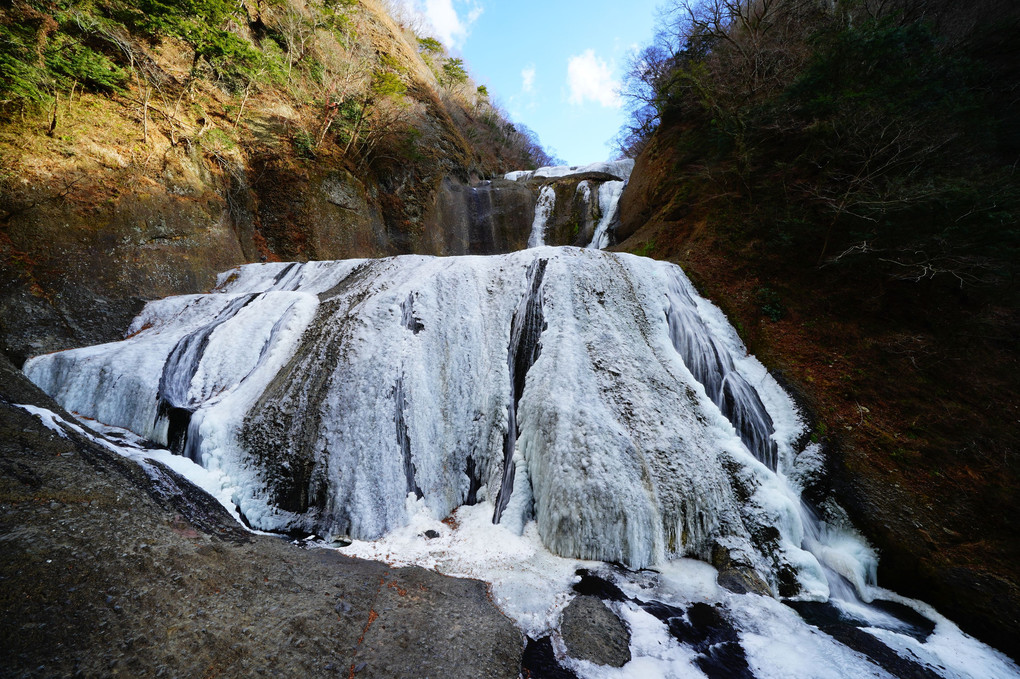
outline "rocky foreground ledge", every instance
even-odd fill
[[[63,411],[0,355],[0,677],[106,676],[227,677],[280,676],[435,677],[517,677],[524,643],[521,633],[489,600],[484,582],[445,577],[419,568],[394,568],[243,531],[220,505],[168,470],[160,479],[151,478],[138,465],[73,434],[63,438],[17,404]]]

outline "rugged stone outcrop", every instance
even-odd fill
[[[621,667],[631,660],[630,644],[630,633],[625,624],[595,596],[577,596],[563,611],[561,622],[561,634],[570,656],[602,665]]]
[[[0,677],[105,676],[201,676],[248,677],[266,673],[289,676],[446,677],[517,677],[524,642],[512,623],[490,603],[484,583],[444,577],[418,568],[395,568],[248,533],[215,501],[164,467],[157,475],[71,432],[62,437],[17,404],[61,410],[0,356],[0,604]]]
[[[430,221],[433,226],[428,232],[429,250],[437,254],[456,255],[505,253],[526,248],[535,206],[536,196],[532,189],[523,184],[499,178],[467,185],[452,177],[447,177],[442,183]]]

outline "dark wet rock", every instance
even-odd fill
[[[563,611],[561,620],[560,633],[571,657],[590,661],[596,664],[621,667],[632,659],[629,647],[631,632],[623,621],[595,596],[577,596]]]
[[[492,254],[522,249],[527,246],[534,214],[535,194],[525,184],[499,179],[472,186],[451,177],[446,177],[439,188],[431,221],[442,228],[428,229],[426,237],[435,240],[429,245],[438,253],[452,255],[475,254]]]
[[[772,592],[767,582],[749,565],[732,558],[730,551],[717,543],[712,549],[712,563],[718,570],[717,582],[721,587],[738,594],[752,593],[767,596],[772,596]]]
[[[585,569],[580,569],[576,571],[576,575],[580,576],[581,580],[573,585],[573,589],[577,594],[593,596],[603,600],[616,601],[624,601],[629,598],[614,584],[605,579],[598,576]]]
[[[424,537],[428,539],[434,539],[440,537],[439,532],[431,529],[424,532]]]
[[[799,613],[808,624],[813,625],[833,638],[866,656],[871,662],[893,675],[899,677],[915,677],[919,679],[932,679],[939,675],[923,665],[902,657],[875,637],[860,628],[872,626],[869,622],[853,618],[828,602],[786,602],[785,604]],[[901,604],[877,600],[869,605],[899,619],[903,625],[896,629],[902,634],[907,634],[922,642],[935,630],[935,624],[912,609]]]
[[[911,636],[924,643],[934,631],[936,623],[908,606],[897,602],[875,599],[870,605],[892,615],[909,627],[900,631]]]
[[[754,675],[750,671],[743,648],[739,645],[739,633],[725,615],[720,607],[702,603],[695,603],[687,611],[686,618],[674,618],[669,621],[669,628],[672,635],[679,641],[690,644],[700,654],[695,662],[710,679],[753,679]]]
[[[679,607],[652,600],[654,601],[643,601],[639,604],[641,608],[661,621],[667,622],[672,618],[681,618],[685,613],[684,609]]]
[[[729,568],[718,572],[717,582],[721,587],[738,594],[745,594],[752,593],[767,596],[771,595],[768,585],[754,570],[743,568]]]
[[[915,679],[937,679],[941,675],[926,666],[899,655],[883,643],[876,637],[861,629],[862,622],[853,619],[844,614],[834,605],[828,602],[797,602],[789,601],[785,603],[797,611],[804,620],[848,647],[862,654],[874,663],[894,676]],[[917,626],[912,635],[919,639],[918,634],[923,634],[924,639],[934,629],[932,624],[926,635],[923,631],[932,622],[918,615],[910,616],[892,602],[882,602],[893,606],[881,606],[884,610],[899,617],[903,615],[908,623]]]
[[[546,636],[536,640],[529,637],[523,654],[520,675],[526,679],[577,679],[577,675],[570,670],[561,666],[555,656],[550,637]]]
[[[694,661],[709,679],[754,679],[747,662],[745,653],[739,642],[738,630],[727,618],[722,608],[704,603],[695,603],[686,610],[657,601],[641,602],[642,608],[665,623],[669,632],[677,641],[694,649],[698,654]]]
[[[321,549],[300,549],[283,539],[247,534],[219,504],[166,468],[153,466],[152,476],[135,463],[70,432],[63,438],[16,404],[33,404],[66,414],[0,356],[0,594],[0,677],[47,676],[330,676],[401,677],[518,677],[524,640],[510,621],[491,605],[483,582],[447,578],[419,568],[395,568]]]
[[[111,299],[93,292],[82,284],[67,286],[48,298],[33,294],[27,289],[14,287],[0,297],[0,351],[19,367],[31,356],[77,346],[119,340],[135,315],[142,309],[142,301],[135,298]],[[80,313],[81,309],[88,309],[88,313]]]

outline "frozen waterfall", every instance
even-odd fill
[[[600,219],[595,231],[591,242],[588,248],[603,249],[609,245],[610,241],[609,233],[611,224],[618,220],[618,208],[626,183],[625,181],[608,181],[601,184],[598,189],[598,200]]]
[[[774,587],[822,598],[828,593],[822,566],[803,546],[805,532],[797,496],[775,472],[792,461],[791,443],[802,427],[790,400],[745,349],[718,310],[697,296],[679,267],[666,263],[584,249],[539,247],[503,256],[438,258],[407,256],[381,260],[249,265],[223,275],[215,293],[150,302],[122,342],[38,357],[26,364],[26,374],[70,409],[169,446],[221,473],[239,510],[253,526],[268,530],[303,530],[321,535],[374,539],[408,522],[406,496],[418,497],[439,518],[466,503],[491,502],[493,519],[520,532],[533,519],[547,548],[561,555],[618,562],[639,568],[681,555],[710,560],[718,549],[760,574]]]
[[[538,247],[545,244],[545,231],[547,222],[555,206],[556,195],[554,189],[550,186],[543,186],[540,191],[536,204],[531,233],[528,242],[528,247]]]
[[[516,171],[505,174],[503,178],[513,181],[525,181],[533,179],[559,178],[594,173],[611,175],[620,180],[627,180],[633,170],[635,161],[631,159],[622,159],[622,160],[599,162],[586,165],[564,166],[546,166],[533,171]]]
[[[582,245],[586,243],[588,248],[603,249],[610,245],[612,235],[619,220],[619,203],[634,166],[634,160],[626,159],[581,166],[551,166],[532,171],[519,171],[507,173],[504,178],[516,182],[527,182],[539,187],[528,247],[535,247],[550,244],[567,244]],[[558,180],[575,181],[573,205],[557,205],[556,184]],[[573,225],[574,232],[567,240],[560,233],[560,239],[549,243],[545,234],[553,222],[561,225],[565,223]]]

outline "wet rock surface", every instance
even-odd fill
[[[679,642],[690,646],[698,654],[693,660],[709,679],[753,679],[754,675],[749,668],[744,649],[741,645],[738,631],[720,606],[699,602],[692,605],[686,610],[659,602],[651,601],[641,607],[665,623],[671,636]]]
[[[429,249],[437,253],[450,255],[471,254],[494,254],[523,249],[527,246],[535,205],[535,195],[526,185],[499,179],[468,185],[448,176],[443,181],[437,194],[436,205],[429,219],[436,226],[428,230],[432,242]]]
[[[849,618],[830,602],[789,601],[785,602],[798,612],[804,620],[845,645],[867,657],[872,662],[897,677],[909,677],[915,679],[937,679],[940,675],[927,667],[895,653],[873,636],[862,629],[867,623]],[[889,601],[877,600],[871,604],[900,619],[906,626],[902,631],[923,642],[933,632],[935,624],[909,607]]]
[[[490,604],[484,583],[444,577],[418,568],[394,568],[247,532],[217,503],[165,467],[149,475],[139,465],[72,433],[63,438],[17,404],[32,404],[62,412],[5,360],[0,361],[0,677],[107,676],[309,676],[410,677],[517,677],[524,642],[510,621]]]
[[[575,574],[582,579],[573,585],[573,590],[581,596],[592,596],[602,600],[623,602],[629,599],[617,585],[585,569],[579,569]]]
[[[621,667],[631,660],[629,630],[619,617],[597,598],[593,596],[577,596],[563,611],[560,631],[564,642],[570,655],[575,658],[590,661],[597,664]]]
[[[717,582],[721,587],[738,594],[754,593],[764,596],[771,596],[772,592],[769,586],[761,576],[750,566],[733,559],[729,550],[717,544],[713,548],[712,563],[718,570]]]
[[[0,350],[19,366],[31,356],[88,344],[96,344],[122,339],[123,331],[142,308],[144,303],[141,299],[128,296],[114,299],[105,297],[80,284],[64,286],[49,299],[31,293],[26,289],[14,289],[0,296]]]
[[[624,602],[631,602],[659,620],[665,625],[667,633],[680,643],[695,651],[694,663],[710,679],[754,679],[744,649],[741,645],[739,631],[728,616],[728,611],[721,606],[698,602],[685,608],[655,600],[644,600],[627,596],[613,583],[585,569],[580,569],[575,573],[582,579],[573,587],[580,595],[574,602],[584,599]],[[534,641],[529,639],[528,648],[525,652],[524,668],[528,667],[529,652],[536,658],[543,658],[538,648],[532,649]],[[570,647],[566,632],[568,615],[565,609],[563,618],[562,631],[565,643]],[[587,625],[591,625],[597,616],[586,611]]]
[[[562,666],[556,658],[551,637],[546,636],[538,639],[528,638],[522,661],[522,676],[528,679],[577,679],[577,675],[569,669]]]

